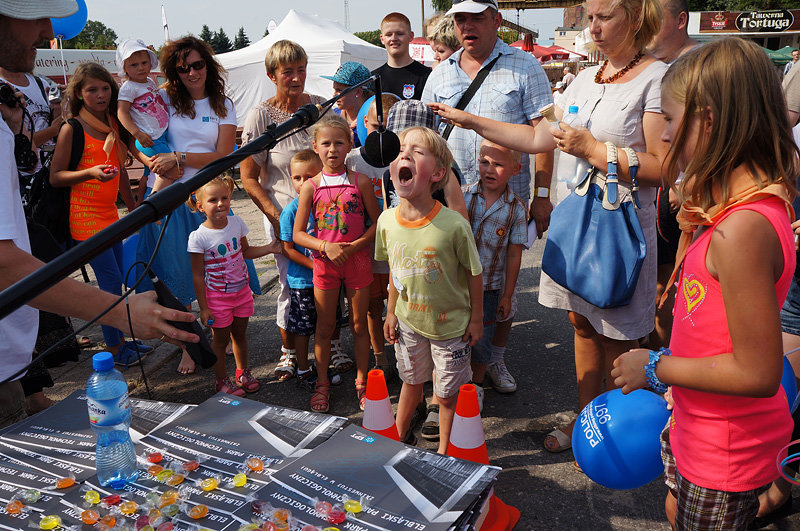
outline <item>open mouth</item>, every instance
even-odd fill
[[[399,169],[398,176],[400,182],[403,183],[410,181],[413,177],[411,170],[407,167],[403,167]]]

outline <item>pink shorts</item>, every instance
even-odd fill
[[[365,248],[356,252],[341,266],[336,265],[326,258],[314,257],[313,282],[315,288],[324,290],[339,289],[342,283],[348,289],[357,290],[369,287],[373,280],[372,265],[369,249]]]
[[[254,314],[254,303],[252,294],[249,285],[245,285],[239,292],[227,293],[206,289],[206,300],[211,314],[214,321],[212,325],[213,328],[226,328],[232,324],[234,317],[247,318]]]

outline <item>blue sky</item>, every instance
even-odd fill
[[[292,2],[284,2],[273,0],[126,0],[85,0],[90,19],[102,22],[113,29],[121,39],[140,38],[149,44],[159,45],[165,40],[161,24],[161,4],[166,8],[171,38],[188,33],[198,34],[204,23],[215,31],[222,27],[232,40],[239,27],[243,26],[251,42],[261,38],[270,20],[280,23],[290,8],[344,23],[344,0],[299,0]],[[421,6],[419,2],[406,0],[349,0],[350,30],[354,32],[377,29],[384,14],[394,11],[404,12],[411,19],[413,29],[417,35],[421,35]],[[546,45],[551,44],[554,28],[562,24],[562,8],[520,11],[519,23],[524,26],[538,29],[540,33],[539,42]],[[517,11],[504,11],[502,16],[516,23]],[[429,3],[425,1],[425,17],[434,13]]]

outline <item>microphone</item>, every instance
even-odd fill
[[[193,361],[205,369],[211,368],[216,363],[217,359],[200,324],[196,320],[189,323],[185,322],[167,321],[173,326],[187,332],[196,334],[201,340],[197,343],[186,343],[186,349]],[[176,298],[162,281],[148,268],[147,272],[152,282],[159,304],[166,307],[181,311],[186,311],[185,307]]]
[[[375,100],[378,124],[378,129],[369,134],[364,143],[365,160],[372,166],[380,168],[388,166],[400,154],[400,144],[399,137],[393,132],[386,129],[384,124],[383,115],[382,93],[380,75],[375,77],[375,87],[376,89]]]

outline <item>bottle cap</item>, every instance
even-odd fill
[[[113,355],[109,352],[101,352],[96,354],[92,358],[92,366],[95,371],[108,371],[114,367],[114,362]]]
[[[568,113],[571,114],[577,114],[579,110],[579,107],[575,105],[570,105],[568,108]]]

